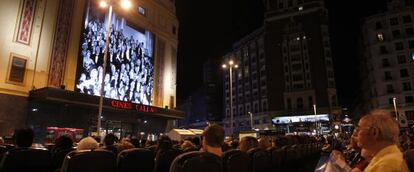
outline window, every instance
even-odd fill
[[[376,21],[376,29],[382,29],[382,24],[379,20],[377,23]]]
[[[390,65],[389,61],[387,60],[389,59],[384,58],[386,59],[382,59],[382,66],[385,67],[389,67]]]
[[[308,98],[308,104],[311,109],[313,106],[313,98],[314,97],[310,96]]]
[[[395,43],[395,49],[398,50],[403,50],[404,48],[403,43],[402,42],[399,42]]]
[[[294,84],[293,87],[293,89],[302,89],[304,87],[303,84]]]
[[[411,85],[411,83],[409,82],[404,82],[403,85],[403,89],[404,91],[408,91],[412,90]]]
[[[390,71],[386,71],[385,74],[385,80],[391,80],[392,79],[391,72]]]
[[[410,50],[411,49],[413,49],[414,47],[414,40],[409,40],[408,42]]]
[[[405,102],[408,103],[414,102],[413,96],[405,96]]]
[[[407,77],[410,75],[408,73],[408,69],[400,69],[400,77]]]
[[[287,109],[292,109],[292,105],[291,100],[289,97],[287,100]]]
[[[407,15],[408,16],[403,16],[403,23],[410,23],[412,21],[411,16]]]
[[[294,74],[293,77],[293,81],[299,81],[303,80],[303,75],[301,74]]]
[[[377,36],[377,38],[379,42],[383,42],[384,41],[384,37],[383,33],[378,33]]]
[[[388,103],[392,105],[393,103],[393,98],[389,98],[388,101]]]
[[[397,56],[398,64],[402,64],[406,63],[406,60],[405,55],[399,55]]]
[[[392,32],[393,38],[400,38],[401,36],[400,30],[393,30]]]
[[[20,57],[14,54],[13,53],[11,58],[10,65],[10,69],[8,77],[8,81],[10,81],[16,83],[23,83],[24,81],[26,69],[27,59],[24,57]]]
[[[397,25],[398,25],[398,18],[394,17],[396,18],[391,18],[390,21],[390,25],[394,26]]]
[[[139,14],[144,15],[142,16],[146,16],[146,9],[143,7],[139,6],[138,9]]]
[[[406,28],[405,30],[407,35],[414,35],[414,31],[413,28],[409,27],[411,28]]]
[[[393,93],[394,91],[393,86],[391,84],[387,84],[386,87],[387,93]]]
[[[297,98],[297,108],[299,109],[303,109],[303,99],[301,98]]]
[[[334,94],[331,98],[332,106],[337,106],[337,100],[335,95]]]
[[[388,53],[386,47],[384,46],[380,46],[380,53],[383,54],[387,54]]]

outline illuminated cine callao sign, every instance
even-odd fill
[[[134,109],[139,112],[147,112],[152,113],[157,112],[157,109],[154,107],[153,107],[146,105],[138,104],[134,104],[130,102],[126,102],[122,101],[112,100],[111,102],[111,106],[117,108],[122,109],[126,109],[130,110]]]

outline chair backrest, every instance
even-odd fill
[[[182,153],[180,150],[171,148],[173,149],[158,151],[155,159],[155,163],[154,172],[169,172],[171,164],[176,157]]]
[[[414,171],[414,149],[410,149],[404,152],[404,157],[408,167],[410,171]]]
[[[285,157],[285,150],[280,148],[272,147],[267,150],[269,153],[271,157],[272,170],[273,169],[277,169],[282,166],[284,157]]]
[[[233,149],[235,150],[230,150],[223,153],[222,159],[223,163],[223,171],[226,172],[249,172],[250,166],[250,158],[247,153],[243,152],[244,151],[237,150]]]
[[[51,165],[53,170],[55,170],[61,168],[64,160],[66,156],[69,152],[74,151],[73,147],[72,149],[60,150],[54,153],[52,153],[52,160]]]
[[[171,172],[222,172],[223,170],[222,165],[222,161],[220,157],[210,153],[197,151],[192,151],[194,152],[190,152],[184,153],[175,158],[171,166],[170,171]]]
[[[144,148],[132,148],[134,149],[129,149],[121,151],[118,156],[117,162],[117,166],[118,172],[128,172],[132,171],[147,172],[152,172],[154,168],[154,152]]]
[[[10,150],[4,154],[3,159],[0,165],[0,171],[3,172],[9,172],[26,171],[47,172],[51,171],[51,156],[48,150],[44,149],[21,148],[18,148]]]
[[[115,156],[112,152],[105,150],[98,149],[96,150],[89,150],[73,151],[67,154],[67,155],[64,160],[61,170],[61,172],[89,172],[93,171],[106,172],[113,172],[117,169],[115,168],[116,162]]]
[[[7,152],[8,150],[6,146],[4,146],[0,145],[0,163],[3,155],[3,154]]]
[[[251,148],[247,153],[249,156],[251,160],[251,171],[254,172],[267,172],[271,170],[271,159],[270,155],[267,151],[260,148]]]

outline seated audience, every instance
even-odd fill
[[[272,144],[272,143],[270,138],[266,137],[263,137],[259,139],[258,142],[258,147],[265,150],[273,145]]]
[[[258,147],[258,142],[256,138],[251,136],[247,136],[245,137],[244,137],[240,140],[239,149],[240,150],[244,152],[246,152],[251,149],[254,148]]]
[[[63,135],[59,137],[55,140],[54,145],[51,151],[53,155],[53,153],[56,153],[62,151],[69,150],[73,149],[73,143],[72,139],[68,136],[67,135]]]
[[[215,124],[209,125],[211,126],[206,127],[203,133],[202,148],[203,151],[215,154],[216,155],[221,157],[223,153],[221,148],[224,142],[224,138],[225,134],[224,130],[222,126]]]
[[[123,139],[116,145],[119,153],[123,151],[123,150],[132,149],[136,147],[128,140],[130,139],[125,138]]]
[[[182,149],[184,153],[185,152],[193,151],[197,150],[196,146],[190,141],[189,140],[185,140],[181,145],[181,151]]]
[[[97,149],[99,147],[99,143],[93,138],[89,136],[90,137],[86,137],[81,140],[80,141],[77,146],[77,150],[90,150]]]
[[[381,110],[373,110],[366,115],[361,118],[358,123],[357,134],[358,145],[363,149],[365,149],[369,152],[372,153],[373,157],[368,166],[365,168],[364,172],[390,171],[407,172],[409,171],[406,162],[403,158],[403,155],[397,145],[399,140],[398,138],[399,134],[399,127],[397,123],[389,111]]]
[[[118,138],[112,133],[107,134],[104,138],[103,143],[104,144],[103,149],[109,150],[110,151],[114,153],[114,155],[117,155],[118,154],[118,150],[116,146],[114,145],[118,140]]]
[[[27,148],[32,146],[34,137],[34,131],[32,129],[28,128],[24,129],[17,129],[14,136],[16,147],[21,148]]]

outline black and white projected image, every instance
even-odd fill
[[[153,57],[153,37],[152,33],[146,30],[139,30],[129,26],[124,18],[118,16],[114,13],[111,20],[110,43],[107,58],[107,67],[104,77],[104,97],[125,101],[128,101],[140,104],[151,105],[151,95],[153,91],[154,74]],[[105,40],[106,28],[108,20],[108,14],[102,13],[92,5],[88,5],[87,11],[85,16],[83,34],[82,32],[80,47],[80,58],[78,64],[76,86],[76,90],[82,93],[98,96],[100,96],[101,82],[102,84],[101,76],[103,68],[103,61],[105,45]]]

